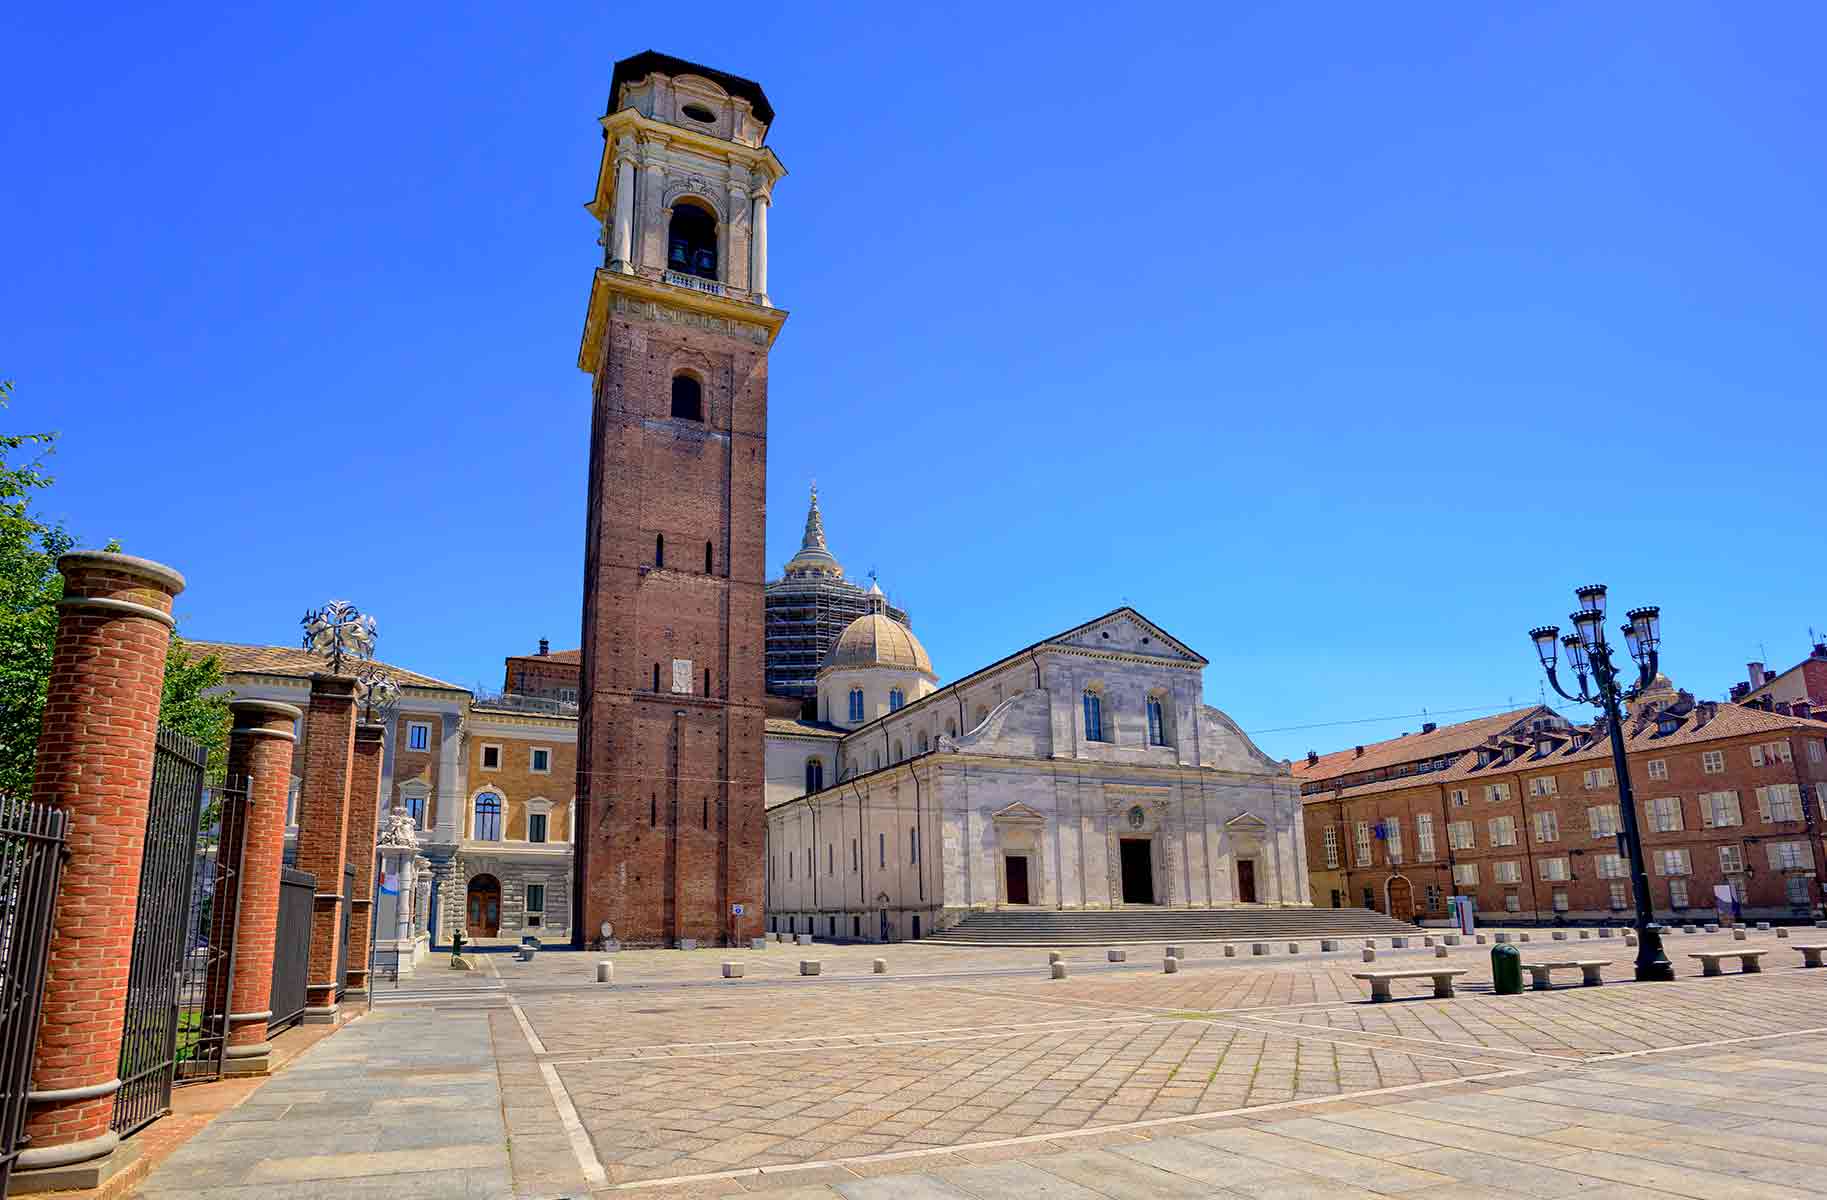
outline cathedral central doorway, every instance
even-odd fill
[[[1005,855],[1005,865],[1007,904],[1030,904],[1028,870],[1028,861],[1026,855]]]
[[[476,877],[469,882],[467,894],[467,930],[470,937],[494,937],[499,933],[501,891],[499,883],[494,876],[485,874]]]
[[[1255,862],[1250,859],[1239,859],[1236,864],[1238,881],[1238,900],[1243,903],[1257,903],[1255,875]]]
[[[1155,904],[1155,899],[1150,838],[1126,838],[1120,840],[1122,895],[1125,904]]]

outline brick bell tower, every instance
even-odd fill
[[[594,379],[585,557],[575,864],[576,943],[596,942],[606,922],[621,944],[674,945],[686,937],[711,945],[760,935],[764,848],[764,549],[768,350],[787,317],[767,295],[767,216],[772,187],[786,170],[764,143],[773,112],[759,84],[651,51],[616,62],[604,130],[604,151],[590,212],[603,226],[604,263],[594,273],[578,365]]]

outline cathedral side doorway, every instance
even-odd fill
[[[1152,838],[1124,838],[1119,840],[1123,904],[1156,904],[1152,863]]]
[[[1240,903],[1257,903],[1257,894],[1255,876],[1255,862],[1251,859],[1239,859],[1236,864],[1238,884],[1238,898]]]
[[[1028,860],[1026,855],[1009,854],[1005,856],[1005,864],[1007,904],[1030,904],[1028,870]]]

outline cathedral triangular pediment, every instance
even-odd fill
[[[1225,821],[1225,828],[1233,832],[1252,833],[1266,833],[1269,828],[1267,822],[1260,817],[1252,813],[1245,812],[1238,814]]]
[[[1034,821],[1045,821],[1045,815],[1023,802],[1017,801],[991,813],[992,820]]]
[[[1125,607],[1050,639],[1048,645],[1095,651],[1114,652],[1205,665],[1204,658],[1134,610]]]

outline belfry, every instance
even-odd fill
[[[650,51],[617,62],[603,127],[604,151],[590,212],[601,224],[604,262],[594,273],[578,366],[594,377],[581,650],[576,881],[579,944],[608,939],[629,945],[738,942],[761,931],[763,843],[763,600],[768,351],[788,315],[768,299],[767,215],[774,185],[786,171],[765,141],[774,111],[753,81]]]

